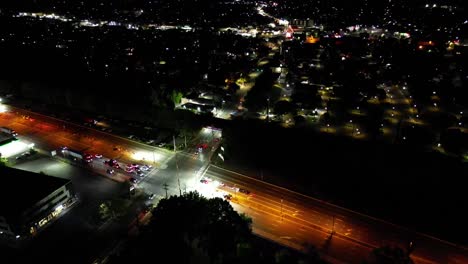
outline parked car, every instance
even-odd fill
[[[140,167],[140,170],[145,171],[146,171],[150,170],[151,166],[145,165],[144,165]]]
[[[109,174],[113,174],[114,172],[114,170],[112,169],[107,169],[106,173],[107,172]]]
[[[239,188],[239,192],[249,195],[247,194],[250,194],[250,191],[245,189]]]

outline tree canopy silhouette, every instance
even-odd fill
[[[190,192],[181,196],[171,196],[170,198],[161,200],[158,205],[153,211],[153,218],[141,233],[140,237],[118,259],[116,263],[131,261],[135,263],[144,262],[148,252],[154,252],[161,259],[171,260],[171,263],[237,263],[240,257],[238,249],[249,242],[251,234],[250,219],[237,213],[228,202],[220,198],[208,199],[203,197],[196,192]]]

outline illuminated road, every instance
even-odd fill
[[[9,106],[6,106],[8,112],[0,113],[0,126],[8,127],[17,131],[20,138],[24,138],[35,143],[35,147],[50,152],[64,146],[75,150],[92,154],[99,154],[103,155],[103,159],[96,159],[88,165],[90,170],[114,180],[119,181],[124,181],[128,179],[132,176],[139,180],[140,177],[127,173],[122,169],[115,169],[115,174],[110,174],[105,171],[109,168],[104,164],[104,160],[110,158],[117,159],[121,167],[124,169],[126,164],[137,162],[153,165],[156,169],[164,166],[173,157],[173,153],[170,151],[153,147],[103,132],[53,118]],[[57,157],[65,157],[62,153],[57,150]],[[83,164],[75,164],[77,165],[84,166]]]
[[[318,248],[324,254],[348,263],[360,263],[363,258],[369,254],[371,248],[386,245],[397,245],[404,248],[412,241],[415,245],[415,249],[411,256],[418,263],[451,263],[455,264],[468,263],[468,251],[457,247],[447,242],[440,241],[364,215],[342,208],[272,185],[229,171],[211,165],[204,176],[228,185],[218,189],[229,192],[233,195],[231,204],[238,210],[246,213],[253,218],[253,230],[259,234],[289,246],[301,249],[306,244],[311,244]],[[250,196],[239,192],[233,188],[242,188],[251,191]],[[335,234],[330,236],[334,228]]]
[[[324,203],[279,187],[270,185],[235,173],[211,166],[205,175],[234,187],[250,190],[253,194],[245,195],[227,187],[220,187],[225,191],[230,192],[234,195],[232,204],[235,208],[252,216],[254,223],[254,231],[261,235],[295,248],[303,248],[305,243],[311,244],[327,255],[351,263],[357,263],[367,255],[372,247],[383,245],[399,245],[404,247],[412,240],[416,246],[412,256],[419,263],[468,263],[467,251],[450,244],[436,240],[348,210]],[[175,156],[169,151],[159,149],[98,131],[27,112],[15,108],[12,112],[0,114],[0,126],[6,126],[16,130],[19,134],[36,143],[36,147],[50,150],[63,146],[92,153],[99,153],[126,163],[141,161],[141,157],[134,157],[140,152],[148,160],[154,155],[155,169],[140,183],[140,187],[161,197],[165,195],[164,184],[167,184],[167,191],[169,195],[196,189],[200,183],[196,181],[203,172],[219,142],[220,132],[202,131],[194,144],[204,143],[208,146],[199,154],[195,154],[195,148],[189,148],[189,154],[180,152]],[[104,170],[102,164],[97,164],[98,170]],[[336,234],[330,235],[333,228]],[[32,117],[25,120],[24,115]],[[122,149],[116,151],[114,147]]]
[[[0,126],[8,127],[17,131],[19,135],[32,140],[38,148],[49,150],[57,149],[61,146],[66,146],[72,149],[85,152],[92,154],[101,154],[106,157],[117,159],[125,163],[129,163],[143,160],[148,163],[158,165],[164,164],[174,154],[170,151],[153,147],[103,132],[74,124],[53,118],[12,107],[7,105],[8,112],[0,114]],[[25,119],[24,116],[29,116],[29,119]]]
[[[159,196],[165,196],[164,184],[167,184],[168,194],[179,194],[179,181],[181,191],[193,190],[197,173],[207,165],[212,154],[219,144],[220,132],[204,128],[197,137],[193,140],[192,144],[204,143],[208,147],[199,154],[195,155],[195,147],[189,147],[189,154],[180,152],[175,156],[173,151],[157,148],[100,131],[20,109],[5,105],[8,111],[0,114],[0,126],[8,127],[17,131],[19,136],[35,143],[36,148],[50,151],[62,146],[92,154],[102,154],[103,158],[95,160],[88,165],[78,163],[74,165],[86,166],[92,171],[118,181],[124,181],[131,176],[140,181],[139,187],[144,188],[146,192],[155,194]],[[116,159],[122,168],[132,162],[150,164],[155,167],[143,178],[126,172],[121,169],[114,169],[114,174],[105,173],[109,167],[103,161],[110,158]],[[58,152],[59,158],[64,156]]]
[[[219,139],[221,136],[221,132],[203,129],[195,140],[195,146],[201,143],[205,143],[208,147],[200,153],[195,155],[195,147],[187,149],[190,154],[183,152],[178,152],[176,156],[167,162],[167,166],[162,167],[158,170],[153,172],[155,176],[147,177],[141,182],[140,187],[144,188],[149,193],[158,194],[161,199],[165,194],[164,184],[167,184],[167,191],[168,195],[178,195],[182,192],[190,191],[195,189],[199,178],[203,171],[206,167],[214,150],[219,146]]]

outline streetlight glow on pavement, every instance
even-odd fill
[[[0,146],[0,152],[2,157],[7,158],[17,155],[26,151],[30,149],[33,144],[19,140],[15,140],[7,144]]]
[[[135,160],[150,162],[154,162],[154,163],[162,161],[164,157],[161,154],[149,151],[139,151],[134,153],[133,152],[132,158]]]

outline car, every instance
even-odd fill
[[[129,168],[134,168],[135,169],[139,167],[139,165],[137,164],[127,164],[126,167]]]
[[[208,181],[205,179],[201,179],[200,182],[206,184],[208,184]]]
[[[159,142],[158,147],[163,147],[167,144],[163,142],[161,143],[160,144]]]
[[[204,143],[203,143],[201,144],[200,144],[197,146],[199,150],[200,149],[207,149],[208,148],[208,144]]]
[[[111,159],[104,161],[104,163],[110,166],[112,166],[117,163],[116,160],[112,159]]]
[[[94,157],[98,159],[101,159],[103,156],[100,154],[94,154]]]
[[[152,193],[148,196],[148,200],[153,200],[154,199],[156,195]]]
[[[117,163],[116,163],[111,166],[117,169],[120,169],[120,165]]]
[[[109,174],[113,174],[114,172],[114,170],[112,169],[108,169],[105,171]]]
[[[150,165],[144,165],[139,168],[143,171],[147,171],[151,169],[153,167]]]
[[[232,199],[232,195],[230,194],[225,194],[223,197],[227,200],[231,200]]]
[[[126,167],[125,171],[129,173],[130,173],[134,172],[134,168],[130,167]]]
[[[137,183],[137,180],[134,178],[132,177],[128,180],[133,183]]]
[[[247,195],[250,194],[250,191],[246,189],[239,188],[239,190],[238,191],[242,193],[247,194]]]

